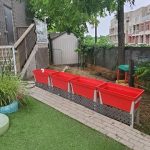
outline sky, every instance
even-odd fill
[[[99,18],[100,22],[99,26],[98,27],[98,36],[103,35],[107,35],[109,34],[109,30],[110,22],[114,15],[113,13],[111,16],[108,16],[104,18]],[[137,9],[143,6],[146,6],[150,4],[150,0],[135,0],[135,5],[131,7],[130,8],[130,4],[126,3],[128,4],[125,4],[125,12],[132,11]],[[93,26],[92,26],[88,24],[88,28],[89,32],[88,34],[94,36],[94,30]]]

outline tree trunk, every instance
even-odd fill
[[[97,42],[97,24],[95,22],[95,45]]]
[[[134,87],[134,62],[135,61],[131,60],[129,62],[129,86]]]
[[[49,45],[48,43],[49,51],[49,64],[53,64],[53,51],[52,40],[50,36],[50,34],[48,38],[49,40]]]
[[[125,62],[125,50],[124,52],[125,45],[125,41],[124,26],[124,2],[120,0],[118,0],[118,10],[117,14],[118,22],[118,65],[124,64]]]

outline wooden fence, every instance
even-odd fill
[[[31,24],[28,28],[21,36],[14,45],[14,47],[17,53],[16,57],[17,65],[16,63],[17,67],[17,72],[21,72],[21,71],[23,68],[31,53],[36,43],[37,38],[35,30],[36,29],[35,24]]]

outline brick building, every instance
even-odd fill
[[[23,1],[15,0],[0,0],[0,45],[10,45],[14,43],[18,38],[17,35],[18,37],[17,31],[18,33],[18,28],[26,28],[27,24],[26,19],[25,6],[25,2],[22,0]]]
[[[150,5],[149,5],[145,7],[142,7],[134,11],[132,11],[125,13],[124,26],[125,24],[125,43],[128,45],[136,45],[143,44],[150,45]],[[111,20],[110,30],[109,31],[109,36],[112,42],[114,42],[117,46],[118,40],[118,25],[116,17]]]

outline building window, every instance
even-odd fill
[[[135,33],[135,29],[137,29],[135,27],[137,26],[133,25],[133,33]]]
[[[139,23],[137,26],[137,31],[139,31]]]
[[[132,43],[132,37],[130,36],[128,36],[128,43]]]
[[[149,24],[146,24],[146,30],[149,30],[150,28],[149,29]]]
[[[149,44],[149,39],[150,35],[146,35],[146,44]]]
[[[141,43],[143,43],[144,42],[143,37],[142,35],[141,37]]]
[[[135,37],[133,35],[132,39],[132,43],[135,43]]]
[[[140,31],[144,31],[144,24],[141,24],[140,27]]]
[[[136,36],[135,43],[138,44],[138,36]]]

